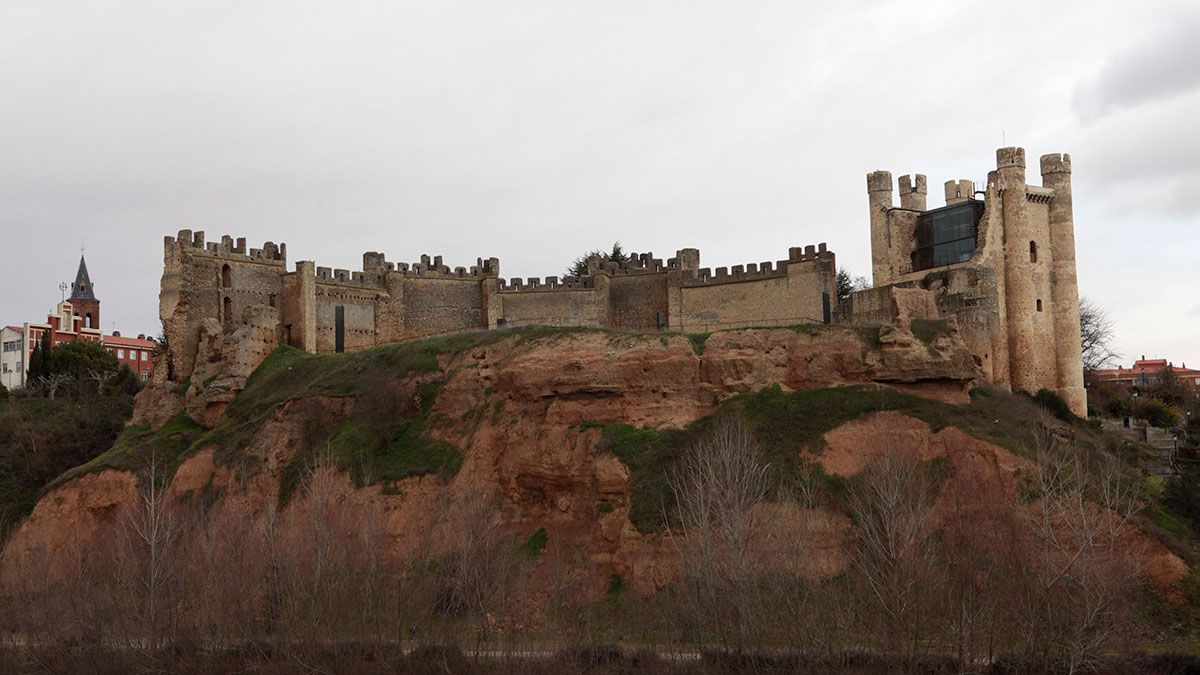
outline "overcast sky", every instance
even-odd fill
[[[705,267],[783,258],[789,246],[828,242],[842,267],[870,275],[866,172],[927,173],[931,205],[941,205],[940,184],[950,178],[984,179],[1001,144],[1026,147],[1031,184],[1038,182],[1037,157],[1050,151],[1072,153],[1080,291],[1112,312],[1125,362],[1145,353],[1200,367],[1200,16],[1194,3],[1145,0],[887,2],[619,1],[415,2],[74,2],[5,0],[0,15],[0,324],[42,320],[59,298],[58,283],[73,279],[83,242],[107,331],[158,333],[157,302],[163,235],[189,228],[288,245],[289,259],[360,270],[362,251],[383,250],[393,262],[440,254],[451,267],[497,255],[504,277],[557,275],[578,252],[621,241],[627,249],[670,257],[680,247],[699,247]]]

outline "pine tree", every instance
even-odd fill
[[[36,344],[30,358],[28,377],[28,381],[36,381],[41,378],[51,376],[50,352],[51,348],[49,334],[50,333],[44,332]]]

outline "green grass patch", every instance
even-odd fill
[[[692,425],[686,430],[637,428],[624,424],[615,423],[602,425],[604,430],[600,448],[613,454],[630,469],[632,498],[629,519],[640,532],[654,532],[664,527],[670,498],[669,470],[694,437],[696,425]]]
[[[707,333],[699,333],[687,334],[687,337],[695,354],[702,357],[706,342],[712,334],[711,332]]]
[[[856,385],[786,392],[776,385],[754,393],[737,395],[724,403],[717,414],[732,412],[740,414],[751,427],[759,443],[774,491],[785,495],[803,487],[814,488],[833,502],[844,504],[851,480],[825,473],[819,464],[802,461],[799,452],[805,447],[819,451],[825,433],[871,412],[896,410],[928,423],[934,433],[952,426],[976,438],[1022,454],[1035,445],[1034,426],[1028,423],[1037,415],[1037,408],[1023,398],[992,389],[975,389],[969,404],[955,405],[922,398],[882,385]],[[713,420],[711,416],[683,428],[637,428],[623,424],[583,424],[579,427],[600,426],[604,429],[600,450],[613,453],[630,469],[632,486],[630,521],[641,532],[661,531],[669,522],[671,509],[670,474],[680,457]],[[953,470],[947,461],[930,462],[931,477],[940,483]]]
[[[548,534],[544,528],[540,528],[529,536],[521,546],[522,551],[531,558],[538,558],[544,550],[548,542]]]
[[[75,467],[63,473],[51,483],[50,488],[86,474],[111,469],[121,471],[138,472],[155,460],[169,477],[179,465],[185,452],[202,433],[204,429],[185,413],[181,412],[157,429],[151,429],[147,424],[128,425],[118,437],[110,449],[87,463]]]

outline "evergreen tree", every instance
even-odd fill
[[[596,249],[588,252],[576,258],[568,267],[566,272],[566,276],[571,277],[581,277],[589,275],[587,261],[589,257],[595,256],[600,259],[601,264],[608,262],[624,263],[628,261],[628,255],[624,253],[620,241],[614,243],[610,252],[606,252]]]
[[[36,381],[41,378],[48,377],[52,374],[51,361],[50,357],[51,349],[49,333],[45,331],[36,344],[30,358],[28,373],[28,381]]]

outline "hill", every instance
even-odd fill
[[[134,419],[109,450],[59,475],[8,543],[2,574],[13,607],[52,625],[63,609],[44,599],[69,594],[78,630],[115,634],[305,639],[396,634],[420,641],[509,638],[762,646],[836,650],[869,647],[910,656],[931,651],[974,659],[987,649],[1014,650],[1033,641],[1058,658],[1082,657],[1180,614],[1193,553],[1190,530],[1144,489],[1138,446],[1104,435],[1080,420],[1058,420],[1030,399],[978,385],[978,372],[951,325],[910,331],[815,326],[727,331],[709,335],[627,334],[596,330],[532,329],[484,332],[389,345],[351,354],[311,355],[280,346],[244,379],[217,368],[202,380],[152,387],[140,396]],[[92,580],[123,580],[107,591]]]

